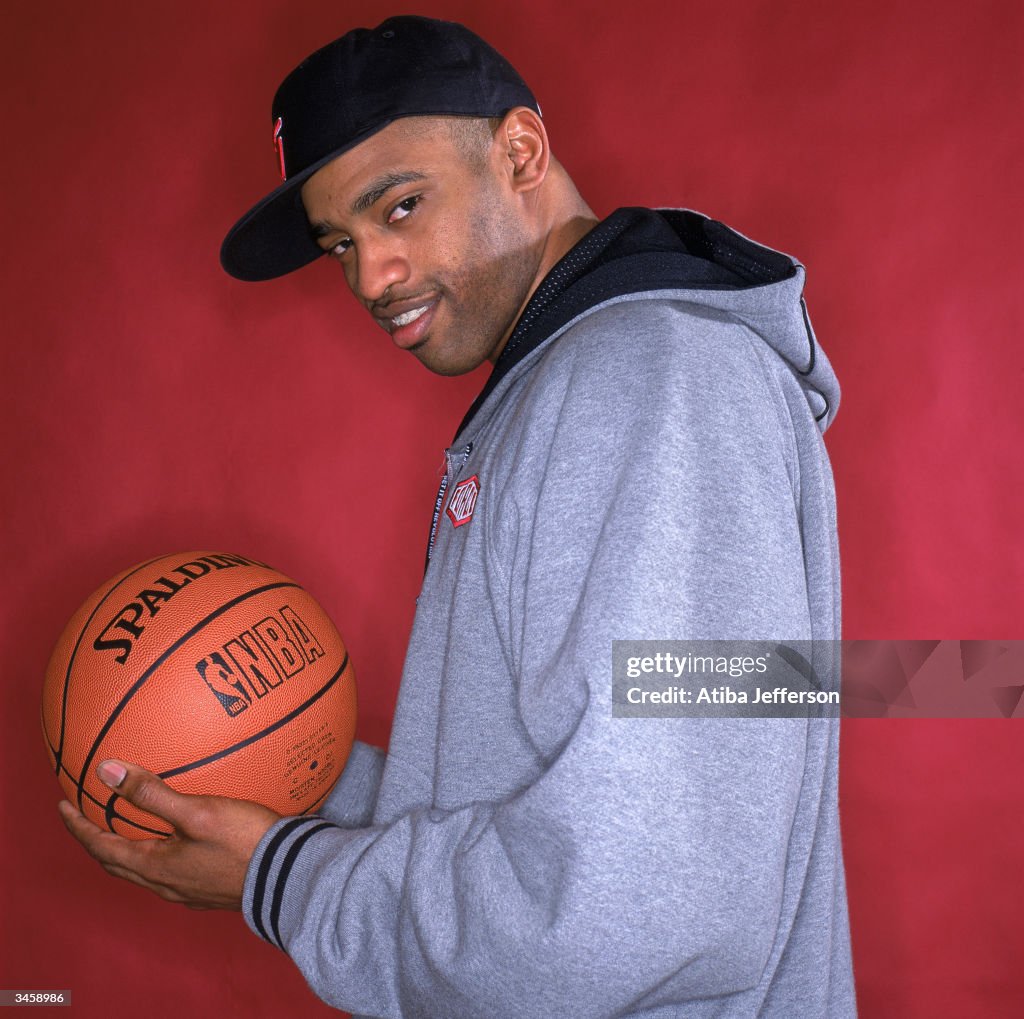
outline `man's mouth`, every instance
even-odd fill
[[[428,293],[420,296],[391,301],[386,306],[370,308],[371,313],[380,326],[389,332],[393,332],[395,328],[399,328],[409,325],[422,315],[438,302],[440,296]]]
[[[430,305],[424,305],[420,307],[409,311],[394,317],[390,320],[393,326],[401,327],[409,324],[417,319],[429,309]]]
[[[395,344],[402,349],[408,349],[416,345],[424,338],[440,299],[439,297],[433,297],[406,309],[396,315],[386,317],[382,316],[375,316],[376,320],[392,337]]]

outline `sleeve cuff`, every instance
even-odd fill
[[[270,828],[261,840],[249,864],[243,892],[243,912],[246,922],[257,935],[284,951],[280,928],[281,912],[288,878],[303,848],[309,840],[315,839],[329,829],[337,830],[337,826],[319,816],[308,815],[299,817],[283,818]]]

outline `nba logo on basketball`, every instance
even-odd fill
[[[195,668],[229,717],[235,717],[248,708],[255,698],[262,698],[273,689],[325,655],[323,646],[290,606],[281,607],[276,617],[269,616],[226,642],[220,649],[211,653],[195,664]]]
[[[454,526],[458,527],[470,521],[473,515],[480,488],[478,476],[474,476],[459,483],[454,489],[446,511]]]

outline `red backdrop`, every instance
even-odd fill
[[[72,988],[79,1016],[124,1015],[143,1002],[146,1014],[326,1015],[286,957],[253,938],[237,915],[192,914],[104,876],[63,832],[37,722],[39,682],[52,642],[84,595],[123,566],[161,553],[202,546],[262,557],[305,583],[339,622],[358,666],[362,738],[385,742],[421,567],[440,453],[484,376],[439,380],[390,345],[346,295],[337,269],[326,263],[277,282],[245,286],[221,274],[216,255],[225,227],[276,182],[268,108],[277,81],[305,54],[355,24],[374,24],[397,9],[378,2],[70,3],[6,6],[3,16],[4,132],[3,756],[4,760],[0,988]],[[492,40],[519,68],[540,98],[556,151],[599,214],[622,204],[690,205],[804,260],[813,321],[845,387],[842,408],[828,441],[838,482],[846,629],[847,637],[1021,638],[1021,209],[1022,6],[1011,2],[820,5],[809,0],[700,5],[495,2],[484,8],[464,0],[420,11],[464,21]],[[1021,728],[1016,722],[858,722],[844,726],[841,798],[859,1002],[863,1016],[1005,1015],[1023,995],[1020,861],[1024,853]]]

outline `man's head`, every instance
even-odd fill
[[[241,279],[269,279],[290,272],[328,251],[341,263],[350,288],[400,346],[413,351],[430,369],[456,375],[497,356],[534,286],[574,239],[571,226],[589,214],[564,171],[552,160],[536,100],[511,66],[493,49],[462,26],[416,17],[391,18],[373,30],[357,29],[312,55],[285,79],[273,102],[274,139],[285,183],[246,214],[226,236],[221,255],[225,270]]]
[[[539,192],[548,171],[549,155],[542,123],[533,111],[519,107],[501,119],[493,135],[487,120],[417,117],[400,119],[316,172],[302,187],[302,201],[318,244],[341,264],[349,288],[400,348],[412,351],[428,368],[443,375],[461,374],[497,357],[538,277],[547,233]]]
[[[320,254],[310,235],[299,198],[299,188],[320,167],[367,140],[398,119],[416,116],[500,117],[519,105],[539,111],[535,98],[511,65],[484,41],[461,25],[415,16],[390,17],[375,29],[355,29],[309,56],[285,78],[274,97],[272,108],[273,140],[283,184],[246,213],[230,230],[220,252],[225,271],[242,280],[273,279],[309,263]]]

